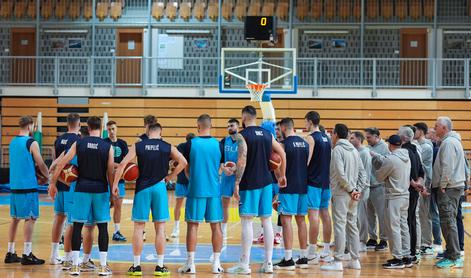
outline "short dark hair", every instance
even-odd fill
[[[256,117],[257,113],[256,112],[256,108],[254,106],[250,105],[246,106],[242,109],[242,114],[247,114],[253,117]]]
[[[423,132],[425,135],[428,131],[428,127],[426,123],[422,122],[417,122],[419,123],[415,123],[414,126],[417,129],[423,131]]]
[[[343,139],[347,139],[349,132],[349,131],[348,127],[344,124],[339,123],[337,124],[336,124],[333,132],[339,137],[337,138]]]
[[[289,129],[294,129],[294,120],[292,118],[288,117],[286,118],[284,118],[279,122],[281,126],[283,126]]]
[[[162,128],[161,124],[157,122],[154,122],[148,125],[148,129],[151,131],[154,131],[159,129],[162,130]]]
[[[365,138],[362,132],[358,131],[354,131],[352,134],[358,139],[360,140],[360,143],[364,143],[362,142],[366,139]]]
[[[197,123],[200,124],[204,125],[204,126],[209,128],[211,125],[211,117],[207,114],[204,114],[200,115],[197,119]]]
[[[196,137],[197,136],[193,133],[188,133],[186,136],[186,141],[190,141],[192,139]]]
[[[320,132],[325,133],[326,133],[326,130],[324,126],[323,125],[319,125],[319,128]]]
[[[30,116],[24,116],[19,119],[19,127],[21,128],[25,128],[30,125],[34,123],[34,121],[32,117]]]
[[[305,119],[311,122],[313,125],[318,126],[320,123],[320,114],[318,112],[314,111],[310,111],[305,115]]]
[[[380,132],[378,128],[374,127],[369,127],[371,128],[366,128],[364,131],[372,135],[375,135],[380,136]]]
[[[232,118],[228,120],[228,123],[234,123],[238,125],[240,125],[240,123],[237,119],[233,118]]]
[[[75,126],[79,121],[80,123],[80,115],[76,113],[70,113],[69,115],[68,113],[67,120],[67,124],[70,126]]]
[[[99,117],[95,116],[92,116],[87,119],[87,125],[90,130],[99,130],[101,127],[101,119]]]
[[[117,123],[115,121],[111,120],[109,121],[108,121],[106,125],[107,127],[113,125],[117,125]]]
[[[144,117],[144,125],[149,125],[153,123],[157,122],[157,118],[155,116],[151,115],[148,115]]]
[[[275,125],[276,126],[277,126],[281,125],[282,121],[277,121]]]

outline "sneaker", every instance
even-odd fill
[[[375,251],[387,251],[387,249],[388,245],[386,241],[382,240],[381,240],[379,244],[375,247]]]
[[[443,252],[439,252],[441,253],[437,253],[436,259],[440,259],[439,260],[444,258],[445,253]]]
[[[437,266],[439,268],[450,268],[455,266],[455,261],[453,261],[445,258],[440,260],[434,265]]]
[[[143,231],[143,241],[146,241],[146,233],[147,232]]]
[[[327,250],[323,249],[319,254],[321,260],[324,261],[325,258],[331,257],[331,253],[330,250]]]
[[[171,234],[171,238],[178,238],[179,236],[180,230],[175,228],[174,228]]]
[[[253,241],[253,243],[263,244],[264,242],[264,237],[263,233],[261,233],[258,238]]]
[[[63,262],[62,265],[62,270],[66,271],[71,269],[72,265],[72,261],[71,260],[67,260]]]
[[[212,273],[215,274],[220,274],[224,273],[224,270],[220,264],[213,264],[212,267]]]
[[[308,256],[307,261],[308,259],[308,264],[311,265],[318,265],[319,263],[319,256],[317,255],[315,255],[311,257]]]
[[[166,266],[164,264],[161,268],[158,264],[155,268],[154,272],[154,276],[169,276],[170,274],[170,272]]]
[[[463,257],[465,256],[465,251],[463,250],[460,251],[460,256]]]
[[[403,258],[402,261],[404,265],[405,268],[412,268],[414,264],[412,260],[412,258]]]
[[[321,266],[320,269],[324,271],[343,271],[343,266],[341,261],[334,261],[327,264]]]
[[[367,248],[368,249],[366,244],[362,242],[361,241],[359,248],[359,252],[367,252]]]
[[[45,263],[45,260],[40,259],[33,255],[32,251],[29,255],[27,255],[23,254],[21,261],[21,264],[24,265],[41,265]]]
[[[416,254],[418,255],[412,257],[411,260],[412,263],[415,264],[419,264],[419,263],[421,259],[420,255]]]
[[[273,268],[276,270],[295,270],[296,268],[296,266],[294,261],[292,258],[289,260],[285,260],[285,258],[283,258],[280,262],[274,265]]]
[[[264,262],[264,263],[261,268],[261,272],[266,274],[270,274],[273,273],[273,266],[272,262]]]
[[[233,267],[229,268],[227,272],[231,274],[238,274],[245,275],[249,275],[251,274],[251,270],[249,266],[242,263],[238,263]]]
[[[52,265],[58,265],[63,263],[63,262],[62,258],[57,257],[55,258],[50,258],[49,260],[49,264]]]
[[[274,237],[274,244],[277,245],[281,244],[282,236],[280,233],[276,233]]]
[[[192,264],[184,263],[186,264],[178,268],[177,272],[180,273],[194,274],[196,273],[196,269],[194,264]]]
[[[356,260],[350,260],[345,266],[345,268],[357,270],[361,270],[361,265],[359,260],[358,259]]]
[[[90,260],[87,262],[82,262],[79,266],[81,272],[92,272],[96,270],[96,267],[92,260],[88,259]]]
[[[115,231],[117,232],[113,233],[112,240],[115,241],[125,241],[127,240],[126,237],[123,236],[120,232],[121,231]]]
[[[21,259],[16,255],[18,254],[14,253],[8,252],[5,257],[4,262],[5,263],[7,264],[12,263],[17,263],[21,262]]]
[[[403,260],[398,259],[394,258],[395,259],[388,260],[385,264],[381,265],[386,269],[404,269],[405,266],[404,265]]]
[[[100,265],[98,268],[98,275],[101,276],[107,276],[112,275],[112,271],[110,267],[108,265],[102,266]]]
[[[369,239],[366,244],[367,249],[371,249],[374,250],[378,244],[376,240],[370,239]]]
[[[299,258],[295,263],[296,267],[301,269],[305,269],[309,267],[308,260],[307,258]]]
[[[432,246],[435,252],[438,253],[443,253],[444,250],[443,249],[442,245],[437,245],[435,244]]]
[[[431,247],[423,246],[425,247],[421,247],[420,254],[423,256],[433,256],[435,253],[434,249]]]
[[[62,250],[63,250],[64,246],[64,237],[62,234],[61,239],[59,243],[59,249]]]
[[[128,270],[127,273],[130,276],[142,276],[142,273],[141,266],[136,266],[135,268],[133,264]]]
[[[70,269],[69,274],[73,276],[77,276],[80,275],[80,269],[78,265],[72,265]]]
[[[460,258],[454,261],[454,268],[463,268],[464,266],[464,261],[463,257]]]

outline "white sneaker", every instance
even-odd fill
[[[322,262],[329,262],[333,261],[333,256],[332,258],[330,250],[322,250],[319,254],[320,258]]]
[[[442,245],[435,245],[434,243],[433,247],[434,251],[439,254],[439,253],[443,253],[443,249]]]
[[[180,231],[181,230],[177,229],[174,228],[171,234],[171,238],[178,238],[179,236]]]
[[[108,276],[112,275],[112,272],[111,268],[107,265],[103,266],[100,265],[98,268],[98,275],[101,276]]]
[[[186,264],[178,268],[177,272],[180,273],[194,274],[196,273],[196,269],[194,264],[184,263]]]
[[[325,265],[323,265],[319,268],[324,271],[343,271],[343,266],[341,261],[334,261],[329,263]]]
[[[367,252],[367,247],[365,243],[360,243],[359,253],[360,252]]]
[[[360,260],[350,260],[345,266],[345,268],[359,270],[361,270],[361,265],[359,261]]]
[[[319,263],[319,257],[317,254],[315,255],[308,256],[308,265],[318,265]]]
[[[266,262],[262,265],[261,270],[261,272],[264,273],[269,274],[273,273],[273,266],[272,262]]]
[[[212,273],[215,274],[220,274],[224,273],[224,270],[220,264],[213,264],[212,267]]]
[[[72,265],[69,271],[69,275],[73,276],[77,276],[80,275],[80,270],[78,265]]]
[[[341,255],[341,260],[344,261],[351,261],[352,259],[351,255],[350,253],[346,253],[345,255],[344,253],[342,257]]]
[[[465,251],[460,251],[460,256],[464,257],[465,255]]]
[[[227,272],[231,274],[236,274],[249,275],[251,274],[251,270],[249,266],[245,264],[241,263],[239,263],[234,266],[230,268],[229,268]]]
[[[63,263],[63,258],[55,257],[57,258],[51,258],[49,259],[50,265],[58,265]]]

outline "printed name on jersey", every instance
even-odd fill
[[[87,143],[87,148],[90,149],[98,149],[98,143]]]
[[[323,142],[328,142],[328,139],[326,137],[322,137]]]
[[[62,145],[67,145],[68,141],[68,139],[62,139],[60,143]]]
[[[298,148],[304,148],[306,147],[305,142],[291,142],[293,143],[293,147]]]
[[[145,145],[145,150],[148,151],[159,151],[160,149],[160,145]]]
[[[263,131],[254,131],[256,136],[264,136]]]

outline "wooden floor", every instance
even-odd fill
[[[434,277],[471,277],[471,261],[465,259],[465,265],[464,269],[439,270],[433,266],[435,259],[431,258],[422,260],[421,264],[410,269],[400,270],[383,270],[380,264],[390,257],[388,252],[370,252],[361,254],[362,271],[345,270],[343,273],[321,272],[318,265],[305,270],[277,272],[272,275],[263,275],[258,273],[261,264],[255,262],[252,266],[253,276],[270,277],[294,277],[298,276],[319,277]],[[53,208],[45,195],[41,195],[40,217],[35,228],[33,244],[33,251],[38,257],[48,259],[50,252],[50,237],[53,214]],[[32,267],[24,267],[20,265],[7,265],[0,261],[0,271],[1,277],[15,278],[22,277],[40,278],[45,277],[59,277],[68,276],[68,273],[61,271],[59,266],[48,265]],[[118,255],[125,259],[110,261],[113,272],[113,277],[126,277],[126,272],[132,261],[132,253],[119,251],[123,249],[130,250],[130,241],[124,244],[111,243],[110,250],[114,256]],[[2,256],[6,253],[9,219],[9,207],[5,203],[7,196],[0,194],[3,199],[0,206],[0,252]],[[226,245],[239,251],[240,226],[238,222],[236,203],[232,202],[231,221],[228,226],[229,238]],[[125,204],[123,210],[122,233],[130,239],[132,235],[131,204]],[[210,274],[209,258],[197,264],[197,276],[202,277],[221,276]],[[199,244],[207,246],[210,242],[209,225],[201,225],[198,237]],[[170,240],[168,249],[180,243],[180,248],[184,249],[186,225],[182,223],[180,238],[176,240]],[[143,266],[144,276],[151,276],[155,265],[146,262]],[[465,230],[471,231],[471,219],[468,209],[464,209],[465,214]],[[175,273],[179,263],[172,263],[166,262],[172,272],[172,276],[189,276]],[[471,254],[471,239],[468,232],[465,236],[466,253]],[[21,254],[23,247],[21,231],[17,236],[17,253]],[[151,247],[154,240],[150,226],[147,229],[147,244]],[[173,225],[173,221],[167,225],[166,233],[170,235]],[[96,277],[94,273],[81,274],[81,277]],[[170,204],[174,205],[174,194],[170,192]],[[131,200],[132,192],[127,191],[127,203]],[[229,268],[234,263],[227,263],[223,262],[223,267]],[[281,247],[276,247],[278,256],[283,253]],[[181,262],[185,256],[184,251],[179,253]],[[223,253],[223,257],[229,257],[232,255]],[[109,225],[110,235],[114,228]],[[295,241],[295,249],[299,247]],[[237,260],[233,256],[230,260]],[[112,249],[118,247],[122,249]],[[222,276],[232,276],[226,274]]]

